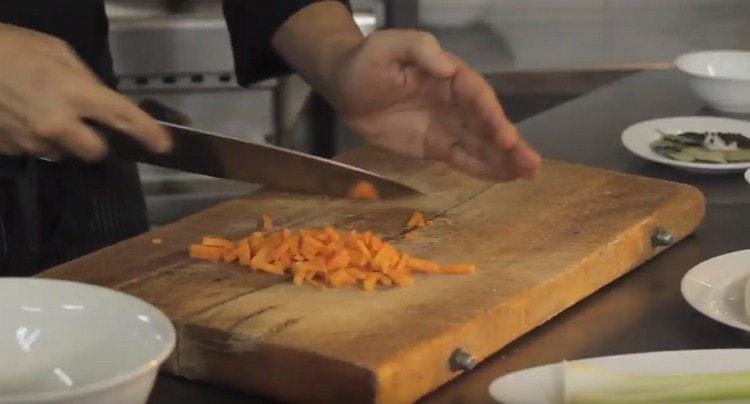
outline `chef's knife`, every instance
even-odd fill
[[[247,142],[204,131],[159,121],[172,135],[173,149],[167,154],[152,153],[131,137],[120,133],[116,130],[93,122],[88,122],[106,137],[112,154],[118,158],[146,163],[163,167],[221,178],[265,185],[274,190],[315,194],[337,197],[346,197],[354,185],[360,181],[368,181],[375,186],[381,198],[389,198],[421,194],[417,190],[369,171],[334,161],[278,147]]]

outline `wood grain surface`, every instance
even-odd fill
[[[493,185],[466,177],[438,163],[415,162],[368,147],[341,156],[341,160],[388,175],[424,191],[425,197],[387,201],[355,202],[264,192],[228,202],[50,270],[40,276],[93,283],[124,291],[154,304],[171,318],[178,332],[178,346],[164,369],[182,376],[212,382],[287,401],[304,402],[361,402],[400,403],[413,401],[459,374],[448,366],[451,353],[459,346],[480,360],[662,251],[651,246],[651,235],[656,228],[665,228],[679,241],[693,232],[701,223],[705,209],[703,194],[690,186],[615,173],[556,161],[546,161],[540,179]],[[185,248],[205,234],[239,237],[254,232],[259,214],[272,213],[278,227],[299,228],[330,224],[339,229],[375,229],[410,254],[447,263],[476,262],[477,274],[458,276],[419,276],[415,286],[366,292],[356,289],[320,291],[291,285],[286,278],[257,273],[232,265],[203,263],[189,259]],[[434,221],[413,241],[403,240],[403,225],[414,210],[422,211]],[[155,236],[163,239],[161,246],[150,243]]]

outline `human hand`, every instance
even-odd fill
[[[0,121],[0,154],[23,154],[56,159],[67,153],[87,161],[101,160],[107,153],[106,143],[94,130],[84,123],[84,119],[90,119],[112,127],[138,140],[155,152],[166,152],[171,146],[169,135],[159,124],[125,97],[105,86],[85,65],[65,42],[49,35],[6,24],[0,24]]]

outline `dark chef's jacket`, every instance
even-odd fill
[[[111,160],[96,164],[73,162],[50,163],[26,156],[13,157],[0,155],[0,276],[31,275],[43,269],[74,258],[145,231],[147,227],[145,205],[135,164]],[[24,27],[56,36],[68,42],[85,62],[110,86],[114,85],[112,61],[108,46],[108,25],[102,0],[1,0],[0,5],[0,22]],[[270,47],[270,41],[277,28],[290,16],[315,0],[224,0],[224,13],[230,30],[238,80],[243,85],[272,76],[288,72],[288,68]]]

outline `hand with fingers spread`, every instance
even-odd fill
[[[332,103],[348,126],[368,141],[396,152],[420,158],[442,160],[470,174],[487,179],[502,181],[536,177],[541,164],[540,156],[525,143],[512,123],[508,121],[492,89],[482,76],[443,49],[432,35],[419,31],[393,30],[379,31],[363,39],[354,24],[345,22],[346,9],[336,2],[323,2],[308,7],[287,21],[275,35],[274,44],[277,50]]]
[[[0,122],[0,154],[23,154],[56,159],[67,153],[87,161],[101,160],[106,154],[107,148],[103,139],[84,123],[84,119],[94,120],[117,129],[141,141],[152,150],[158,152],[167,151],[171,145],[169,136],[160,125],[126,98],[105,86],[84,64],[66,43],[52,36],[6,24],[0,24]]]

